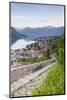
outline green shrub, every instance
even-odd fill
[[[57,43],[58,42],[56,49],[56,51],[57,57],[56,55],[57,60],[60,64],[64,64],[64,36],[63,35],[58,39]]]
[[[60,64],[64,64],[64,52],[63,48],[59,48],[57,52],[57,57],[56,55],[57,60]]]

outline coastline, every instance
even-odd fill
[[[20,39],[16,41],[11,47],[12,50],[20,49],[24,48],[28,45],[35,42],[35,41],[28,40],[30,41],[28,41],[24,39]]]

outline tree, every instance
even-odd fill
[[[44,52],[43,56],[47,57],[45,58],[47,59],[51,58],[50,57],[49,49],[47,49],[46,52]]]
[[[57,52],[57,59],[60,64],[64,64],[64,52],[63,48],[59,48]]]
[[[56,55],[57,60],[60,64],[64,64],[64,36],[61,36],[58,40],[58,42],[56,50],[57,56]]]

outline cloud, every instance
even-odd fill
[[[44,17],[38,17],[40,18],[33,16],[28,16],[30,15],[26,16],[21,16],[17,15],[19,16],[13,15],[11,17],[11,25],[15,27],[20,27],[18,28],[23,27],[23,28],[28,27],[37,27],[50,26],[64,26],[64,16],[59,16],[47,18],[43,16]]]
[[[17,15],[11,15],[11,19],[33,19],[35,17],[33,16],[25,16],[21,15],[23,16]]]
[[[48,21],[47,19],[44,19],[40,20],[40,22],[44,23]]]

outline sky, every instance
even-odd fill
[[[57,5],[59,6],[53,5],[41,5],[31,4],[17,3],[11,3],[11,26],[18,28],[33,27],[33,28],[36,27],[41,27],[50,26],[54,26],[59,27],[60,26],[64,26],[64,6],[61,6]]]

